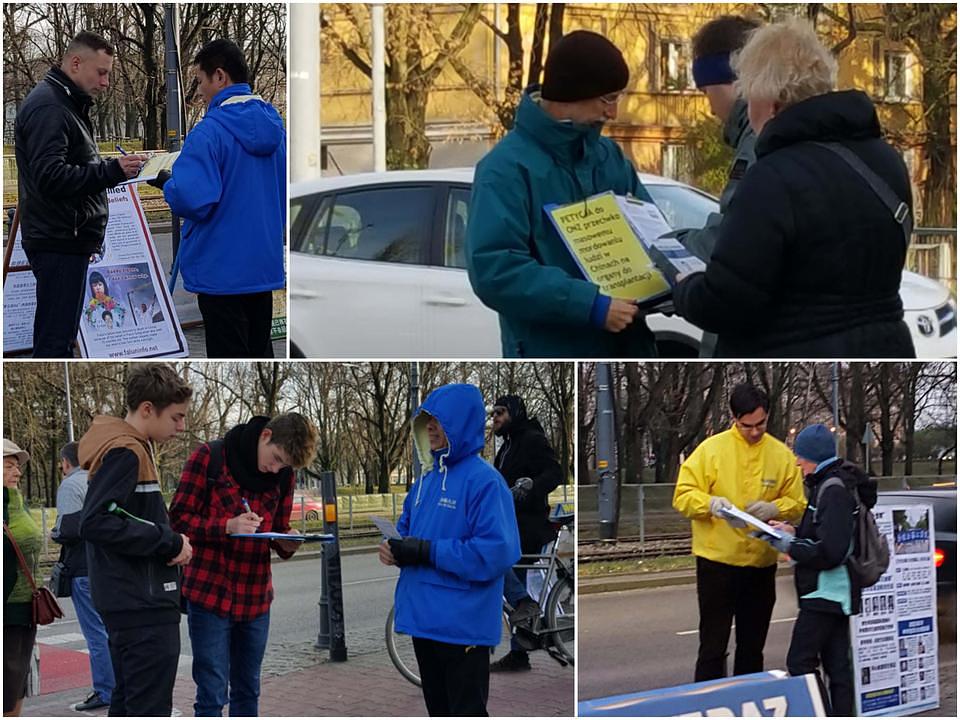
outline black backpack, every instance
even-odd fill
[[[842,478],[834,476],[825,480],[818,491],[816,507],[818,512],[824,492],[829,486],[842,485],[853,497],[856,507],[855,511],[854,546],[846,562],[849,569],[861,588],[870,587],[877,582],[889,566],[890,552],[886,536],[879,532],[873,512],[864,505],[856,488],[851,490]]]

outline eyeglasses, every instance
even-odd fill
[[[619,92],[601,96],[599,99],[602,104],[610,106],[618,104],[623,98],[625,94],[624,92]]]
[[[755,423],[745,423],[737,419],[736,424],[743,429],[746,430],[760,429],[766,427],[768,421],[768,417],[765,417],[759,421]]]
[[[491,411],[491,416],[499,416],[504,414],[507,412],[506,408],[496,408]]]

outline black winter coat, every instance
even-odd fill
[[[80,89],[58,68],[52,68],[18,108],[15,124],[15,150],[18,173],[20,224],[25,250],[85,255],[101,249],[108,216],[107,190],[125,179],[125,174],[117,160],[101,160],[89,116],[92,98]]]
[[[548,519],[550,510],[548,499],[548,494],[562,483],[563,472],[539,422],[534,419],[513,420],[496,455],[494,465],[504,477],[509,487],[513,487],[518,479],[528,477],[533,480],[533,488],[522,501],[515,502],[522,554],[539,554],[543,545],[553,539],[556,534]]]
[[[829,582],[821,575],[844,565],[854,545],[857,505],[853,496],[856,491],[867,510],[875,506],[877,497],[877,483],[860,468],[849,462],[839,459],[806,478],[804,482],[808,504],[797,530],[795,542],[791,544],[789,556],[796,561],[795,582],[800,607],[825,612],[851,614],[859,614],[862,589],[854,576],[848,570],[849,613],[845,613],[839,601],[823,598],[804,598],[818,590],[836,586],[835,579]],[[831,485],[819,496],[821,485],[833,476],[843,480],[845,486]]]
[[[80,535],[86,546],[88,573],[93,603],[108,630],[180,622],[180,568],[166,564],[179,554],[183,546],[181,535],[171,529],[165,503],[158,487],[151,491],[137,482],[139,461],[135,453],[124,447],[108,450],[98,471],[91,476],[81,516]],[[131,514],[147,522],[140,522],[112,514],[107,509],[112,501]]]
[[[855,153],[913,209],[908,172],[898,152],[881,138],[881,128],[871,100],[859,90],[818,95],[789,107],[766,124],[756,142],[757,161],[746,173],[720,225],[718,241],[706,271],[686,278],[674,291],[677,312],[705,330],[719,334],[718,357],[845,358],[912,358],[916,355],[903,315],[899,289],[906,251],[902,229],[868,184],[850,166],[829,150],[809,142],[840,142]]]

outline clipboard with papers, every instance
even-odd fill
[[[298,542],[332,542],[335,536],[331,534],[309,534],[293,535],[275,532],[262,532],[260,533],[235,533],[228,536],[235,538],[256,538],[272,540],[284,540]]]
[[[669,300],[677,273],[703,270],[706,265],[691,255],[676,239],[663,236],[673,231],[661,212],[654,203],[627,196],[617,196],[612,191],[595,195],[578,202],[562,205],[551,204],[544,207],[545,212],[585,278],[600,287],[602,293],[610,297],[631,301],[643,308],[653,308]]]

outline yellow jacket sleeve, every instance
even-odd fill
[[[673,499],[673,507],[684,516],[692,520],[710,518],[708,483],[706,475],[707,454],[698,449],[681,465]]]
[[[780,496],[773,502],[779,509],[779,519],[785,521],[796,521],[803,515],[807,503],[804,495],[803,484],[803,474],[799,467],[795,466],[787,468],[787,474],[782,484]]]

